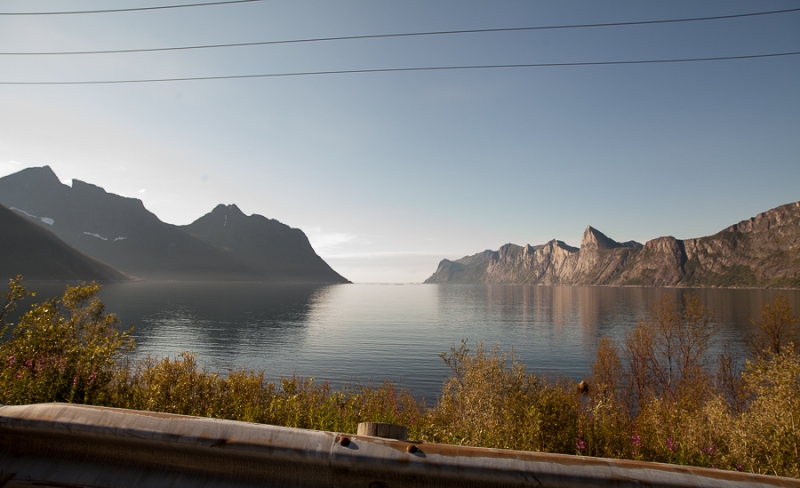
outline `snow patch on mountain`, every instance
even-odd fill
[[[25,211],[21,209],[14,207],[9,207],[10,209],[23,214],[31,218],[36,219],[37,219],[48,225],[53,225],[54,223],[54,219],[47,217],[42,217],[40,218]]]
[[[83,233],[83,234],[95,237],[105,241],[108,241],[108,238],[106,238],[96,233],[84,232]]]
[[[10,209],[16,211],[25,215],[31,218],[37,219],[38,217],[27,212],[21,209],[14,207],[10,207]]]
[[[52,225],[57,222],[49,217],[38,217],[25,211],[20,208],[14,207],[8,207],[9,209],[27,216],[33,219],[41,220],[43,222],[48,225]]]

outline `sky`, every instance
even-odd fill
[[[163,221],[181,226],[196,220],[220,203],[237,205],[247,214],[260,214],[304,230],[320,257],[353,282],[421,282],[433,273],[441,259],[455,259],[506,244],[541,244],[555,238],[577,247],[588,224],[618,241],[700,237],[800,197],[800,56],[684,63],[391,72],[97,85],[9,85],[2,82],[130,80],[395,68],[617,61],[736,56],[800,51],[800,11],[759,17],[662,24],[364,39],[144,53],[76,55],[0,55],[0,177],[28,167],[49,165],[66,184],[75,178],[141,201]],[[0,53],[154,48],[453,30],[610,23],[700,17],[800,8],[798,1],[558,1],[378,0],[344,1],[268,0],[237,4],[101,14],[0,16]],[[180,0],[0,0],[0,12],[110,9],[194,3]]]

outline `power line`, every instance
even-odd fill
[[[737,60],[782,57],[800,55],[800,51],[790,52],[735,56],[646,60],[549,63],[449,66],[388,68],[297,72],[261,74],[209,76],[129,80],[71,81],[0,81],[0,85],[86,85],[129,84],[192,81],[235,79],[264,78],[292,77],[351,74],[406,72],[431,71],[502,69],[552,67],[621,65],[656,64],[698,62]]]
[[[186,46],[157,48],[79,51],[35,52],[0,52],[0,55],[68,55],[106,54],[138,53],[189,50],[255,46],[321,42],[352,40],[450,35],[459,34],[525,31],[589,28],[661,24],[718,20],[780,14],[800,11],[800,8],[706,17],[608,23],[521,27],[482,29],[475,29],[385,34],[327,37],[286,40]],[[260,0],[237,0],[241,2],[262,1]],[[220,3],[237,3],[235,2],[216,2]],[[211,4],[196,4],[200,5],[213,5]]]
[[[213,2],[171,5],[150,7],[124,8],[118,9],[70,11],[27,12],[0,12],[0,16],[28,16],[51,15],[95,14],[128,12],[143,11],[161,10],[181,8],[209,6],[233,4],[259,2],[265,0],[226,0]]]

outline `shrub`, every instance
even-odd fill
[[[413,425],[421,415],[420,409],[409,392],[395,389],[393,383],[385,383],[379,386],[363,385],[345,386],[334,392],[328,383],[315,383],[313,378],[284,378],[277,384],[265,381],[263,371],[233,370],[225,377],[199,367],[194,354],[182,353],[177,358],[147,359],[122,373],[116,385],[115,405],[127,408],[254,422],[284,426],[355,433],[359,422],[372,421]]]
[[[626,388],[629,398],[636,401],[628,406],[632,411],[654,399],[661,399],[676,403],[687,401],[700,401],[705,398],[710,382],[710,359],[707,354],[717,327],[713,324],[711,314],[700,304],[698,295],[688,295],[680,305],[669,296],[665,295],[662,300],[653,304],[649,319],[641,320],[632,332],[626,333],[624,343],[624,355],[627,362]]]
[[[0,338],[4,335],[9,325],[4,319],[11,313],[15,311],[17,302],[27,296],[35,296],[34,292],[28,292],[22,284],[22,275],[18,275],[14,278],[9,279],[9,291],[2,295],[5,300],[2,308],[0,308]]]
[[[104,315],[104,306],[96,297],[100,285],[92,284],[75,287],[67,286],[64,296],[37,304],[21,317],[14,329],[11,338],[0,345],[0,357],[4,362],[0,368],[0,402],[18,404],[59,401],[103,404],[108,402],[109,385],[114,377],[114,365],[124,352],[133,347],[129,331],[122,333],[116,330],[119,320],[113,315]],[[6,294],[6,310],[13,308],[13,304],[26,294],[18,278],[11,282],[11,291]]]
[[[589,394],[585,402],[583,413],[588,449],[586,453],[595,456],[618,458],[623,457],[641,458],[642,454],[641,436],[632,427],[626,408],[626,403],[622,397],[622,383],[624,376],[624,370],[617,345],[608,337],[604,336],[600,339],[589,383]]]
[[[785,348],[781,353],[765,358],[759,358],[747,363],[743,376],[746,391],[752,399],[746,410],[732,422],[730,446],[732,462],[740,464],[748,471],[786,476],[800,477],[800,355],[796,354],[792,348]]]
[[[486,447],[534,450],[550,452],[575,453],[578,430],[579,403],[574,384],[568,380],[557,378],[547,380],[526,372],[524,366],[515,356],[502,353],[495,347],[488,351],[479,343],[472,353],[463,341],[461,346],[441,355],[446,364],[451,368],[453,375],[444,385],[442,395],[428,416],[430,427],[422,436],[424,440],[454,444]]]
[[[768,303],[762,307],[760,321],[753,323],[759,327],[759,332],[753,337],[751,350],[753,357],[763,357],[767,355],[780,355],[783,349],[790,346],[797,354],[800,343],[794,326],[797,322],[787,298],[783,296],[777,296],[772,304]]]

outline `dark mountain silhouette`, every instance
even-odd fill
[[[39,224],[46,227],[71,246],[130,275],[150,279],[189,280],[292,280],[310,279],[308,275],[293,277],[287,275],[273,276],[263,269],[254,268],[232,253],[185,231],[180,227],[164,223],[146,209],[140,200],[112,194],[97,186],[73,179],[72,187],[62,184],[50,168],[46,166],[41,168],[29,168],[0,179],[0,203],[22,214],[35,215]],[[313,258],[320,259],[312,251]]]
[[[22,215],[5,207],[0,205],[0,271],[0,277],[10,278],[19,274],[28,280],[120,281],[130,279],[126,275],[99,261],[89,257],[68,245],[51,232],[41,227],[32,221],[34,217]]]
[[[682,240],[670,236],[653,239],[644,245],[635,242],[617,243],[592,227],[585,229],[580,250],[554,240],[538,246],[506,244],[497,251],[486,251],[454,261],[442,260],[437,270],[425,283],[499,283],[565,285],[669,286],[718,287],[777,287],[800,288],[800,202],[781,206],[727,228],[712,236]]]
[[[236,205],[224,205],[220,204],[210,212],[189,225],[181,228],[187,232],[227,252],[233,259],[262,276],[278,281],[294,281],[343,283],[348,281],[336,272],[315,253],[306,236],[301,230],[290,227],[278,221],[254,214],[247,217]]]

